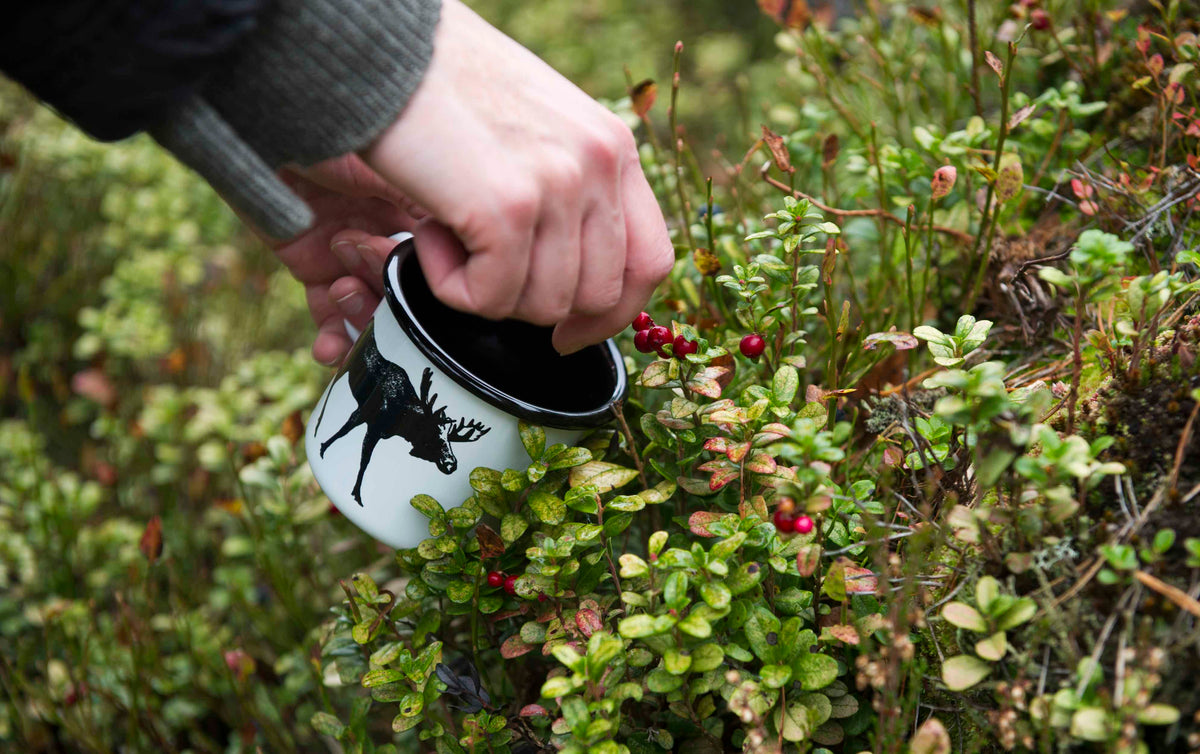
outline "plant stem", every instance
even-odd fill
[[[984,205],[984,215],[979,234],[976,238],[974,256],[978,257],[979,266],[965,309],[966,313],[972,311],[982,287],[992,249],[999,211],[992,206],[1003,150],[1008,134],[1009,95],[1012,76],[1012,65],[1015,58],[1017,47],[1015,43],[1009,43],[1007,59],[1001,77],[1001,112],[998,138],[992,165],[993,177],[989,183]],[[986,228],[987,241],[983,252],[980,256],[978,250]]]
[[[675,183],[679,204],[681,227],[688,246],[691,250],[695,248],[690,228],[689,207],[684,188],[684,173],[682,161],[682,140],[677,133],[677,100],[680,82],[680,61],[683,45],[681,41],[676,43],[673,61],[673,74],[670,106],[668,112],[671,142],[673,147]]]

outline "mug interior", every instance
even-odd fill
[[[483,399],[509,413],[540,425],[567,428],[581,428],[605,424],[610,418],[613,403],[623,397],[626,390],[626,377],[622,357],[611,340],[562,357],[554,350],[551,340],[553,329],[514,320],[493,321],[449,308],[434,296],[421,271],[411,238],[398,244],[385,265],[385,289],[391,311],[418,348],[453,379]]]

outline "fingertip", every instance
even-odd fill
[[[350,345],[349,340],[346,336],[339,337],[334,332],[320,332],[314,341],[311,351],[313,359],[324,366],[334,366],[340,363],[348,352]]]

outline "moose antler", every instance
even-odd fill
[[[431,388],[432,380],[432,370],[429,368],[425,368],[422,375],[419,400],[429,412],[433,412],[433,407],[437,398],[437,394],[433,394],[431,398],[429,392]]]
[[[472,442],[477,440],[490,431],[490,428],[486,427],[479,421],[473,420],[468,423],[464,419],[459,419],[457,423],[451,428],[447,434],[447,440],[450,442]]]

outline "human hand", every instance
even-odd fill
[[[387,250],[379,255],[373,247],[359,244],[360,240],[413,228],[423,212],[355,156],[350,155],[326,161],[305,169],[289,168],[281,171],[281,177],[312,209],[316,217],[314,225],[300,236],[286,240],[265,239],[285,265],[304,286],[309,310],[319,330],[311,349],[314,359],[325,364],[337,364],[353,345],[343,325],[346,320],[361,330],[373,314],[382,293],[382,269]]]
[[[628,325],[673,266],[674,256],[661,211],[643,174],[632,134],[617,118],[527,50],[486,23],[457,0],[444,0],[430,67],[399,119],[362,153],[363,159],[394,188],[426,208],[429,216],[414,226],[418,258],[434,295],[452,307],[497,319],[511,317],[555,327],[554,346],[565,354],[615,334]],[[373,249],[377,265],[392,245],[384,236],[402,228],[360,229],[331,239]],[[335,294],[370,293],[362,277],[335,281]],[[313,309],[327,343],[332,343],[331,309]]]

